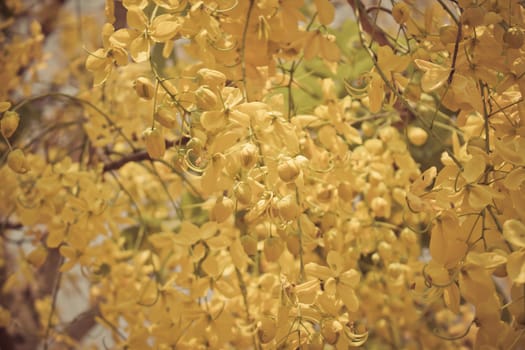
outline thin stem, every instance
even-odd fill
[[[79,104],[87,106],[93,109],[107,121],[128,144],[134,151],[135,149],[133,143],[122,131],[114,121],[103,111],[98,107],[89,101],[73,96],[64,93],[60,93],[48,93],[34,96],[24,100],[14,106],[11,110],[15,111],[32,102],[51,97],[52,98],[60,98],[72,101]]]
[[[455,69],[457,57],[459,49],[459,42],[461,41],[462,33],[462,25],[458,25],[457,28],[458,28],[454,48],[452,59],[452,61],[449,75],[447,81],[449,85],[452,83],[454,72],[455,74],[456,67]]]
[[[389,89],[402,103],[414,116],[418,117],[420,115],[411,105],[391,83],[386,75],[379,66],[375,55],[373,51],[365,44],[365,40],[363,37],[363,31],[359,29],[359,35],[360,41],[362,46],[368,54],[372,61],[378,73],[381,77],[385,84]],[[434,132],[432,128],[425,119],[420,117],[418,118],[422,125],[429,133],[433,137],[439,140],[439,138]],[[464,167],[450,150],[446,150],[447,153],[462,172]],[[355,14],[357,18],[360,18],[358,8],[353,8],[357,13]]]
[[[247,98],[247,90],[246,67],[245,54],[247,34],[253,8],[255,0],[249,0],[249,5],[246,17],[246,21],[245,25],[243,29],[241,45],[241,51],[240,51],[242,78],[242,82],[244,86],[243,93],[246,100]]]

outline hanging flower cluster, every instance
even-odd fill
[[[518,348],[525,342],[523,323],[525,270],[524,145],[523,139],[524,7],[520,1],[395,1],[387,8],[350,0],[343,5],[354,11],[355,19],[333,26],[336,10],[329,0],[273,0],[123,0],[121,4],[107,0],[99,45],[86,48],[82,55],[68,47],[70,78],[60,71],[58,81],[75,81],[78,94],[57,92],[18,99],[13,89],[24,89],[17,82],[0,91],[0,130],[4,141],[0,193],[0,265],[2,293],[25,305],[23,310],[7,304],[0,304],[0,326],[15,335],[29,309],[33,317],[35,337],[46,348],[89,345],[77,322],[65,318],[62,295],[71,287],[86,289],[89,321],[104,328],[111,347],[131,349],[274,349],[367,347],[381,349]],[[44,39],[35,21],[27,45],[5,48],[6,62],[24,67],[17,54],[39,59],[38,45]],[[29,117],[43,101],[52,101],[30,126]],[[64,31],[61,42],[69,46],[78,33]]]

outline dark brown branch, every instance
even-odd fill
[[[451,68],[450,73],[446,82],[450,85],[452,82],[453,78],[456,68],[456,62],[459,49],[459,44],[462,38],[462,25],[458,23],[458,27],[454,49],[452,59]]]
[[[376,42],[382,46],[386,45],[394,48],[388,39],[384,31],[371,20],[363,3],[359,0],[347,0],[349,5],[351,6],[355,14],[358,10],[359,20],[364,31],[371,36],[372,40]]]
[[[130,154],[125,155],[121,158],[111,162],[104,164],[103,172],[106,172],[120,169],[122,167],[126,164],[132,162],[141,162],[147,160],[153,160],[149,156],[145,150],[138,150]],[[172,147],[176,145],[180,146],[185,145],[189,142],[189,137],[183,137],[179,140],[173,141],[165,140],[166,148]]]
[[[77,341],[81,341],[89,332],[96,324],[95,318],[99,313],[98,306],[93,306],[93,307],[81,313],[70,322],[65,329],[64,332],[66,335]]]
[[[143,151],[137,151],[128,155],[124,156],[121,158],[117,160],[105,164],[103,168],[103,172],[106,172],[120,169],[122,167],[126,164],[132,162],[141,162],[147,160],[151,160],[151,159],[146,151],[142,150]]]
[[[5,222],[0,223],[0,229],[2,232],[2,234],[4,230],[15,230],[20,229],[24,226],[20,223],[15,223],[7,221]]]

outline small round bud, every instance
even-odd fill
[[[8,154],[7,160],[7,164],[11,170],[15,172],[20,174],[25,173],[29,170],[29,166],[26,158],[22,150],[20,149],[15,149]]]
[[[207,111],[212,110],[217,106],[218,100],[217,95],[209,88],[204,86],[200,86],[195,92],[196,105],[199,109]]]
[[[295,198],[292,197],[292,195],[287,195],[280,199],[277,203],[277,207],[279,215],[286,221],[294,220],[299,214],[299,207],[296,202]]]
[[[348,182],[344,181],[339,184],[339,185],[337,189],[339,197],[340,198],[345,202],[349,202],[353,200],[354,196],[352,185]]]
[[[269,236],[264,242],[264,249],[263,251],[267,261],[273,262],[278,260],[284,250],[284,245],[280,237],[274,236]]]
[[[295,256],[299,255],[300,251],[300,246],[301,246],[300,242],[299,235],[295,233],[292,233],[287,235],[286,240],[286,245],[288,249],[289,252]]]
[[[246,205],[250,203],[252,198],[252,193],[250,185],[247,183],[242,181],[237,183],[234,187],[234,192],[235,196],[240,203]]]
[[[252,143],[248,143],[244,145],[243,146],[240,152],[240,159],[242,167],[246,169],[249,169],[254,166],[258,159],[258,151],[257,147],[253,144]]]
[[[166,148],[165,141],[159,129],[148,128],[143,132],[143,136],[145,140],[146,149],[149,156],[154,159],[160,158],[164,155]]]
[[[252,256],[253,256],[257,254],[257,244],[258,242],[256,238],[252,236],[248,235],[243,235],[245,236],[241,236],[240,240],[244,250],[247,255]]]
[[[365,137],[369,138],[373,136],[374,136],[375,132],[376,132],[376,128],[374,124],[368,121],[366,121],[361,124],[361,129]]]
[[[221,223],[228,219],[234,210],[234,203],[231,199],[227,197],[222,196],[217,198],[215,203],[211,211],[210,215],[210,219]]]
[[[382,153],[384,150],[384,144],[381,140],[377,139],[370,139],[365,141],[364,146],[368,152],[369,152],[374,155],[378,155]]]
[[[504,33],[503,37],[503,41],[509,46],[507,47],[514,49],[518,49],[522,47],[525,39],[524,38],[524,34],[521,28],[517,27],[511,27]]]
[[[279,163],[277,168],[278,174],[281,180],[285,182],[291,182],[295,180],[299,175],[300,173],[300,169],[298,165],[295,161],[295,160],[291,158],[286,158],[288,159],[284,159],[280,162]]]
[[[0,121],[0,129],[4,137],[8,138],[12,136],[15,132],[19,124],[20,119],[19,114],[13,111],[8,111],[6,112],[5,112],[1,120]]]
[[[381,197],[375,197],[371,202],[370,206],[375,217],[379,217],[388,218],[390,215],[390,203],[385,199]]]
[[[160,107],[155,114],[155,120],[160,124],[165,127],[169,129],[174,128],[177,124],[177,118],[175,113],[171,110],[165,107]]]
[[[155,88],[153,84],[148,78],[144,77],[140,77],[135,80],[134,84],[134,88],[138,96],[147,100],[149,100],[153,98],[155,93]]]
[[[410,142],[412,144],[416,146],[421,146],[425,144],[427,142],[428,138],[428,133],[423,129],[419,127],[409,127],[407,131],[407,135]]]

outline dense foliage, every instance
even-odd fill
[[[336,7],[328,0],[106,0],[104,14],[88,15],[79,6],[71,13],[58,0],[36,5],[29,1],[11,0],[0,4],[0,124],[3,140],[0,144],[0,349],[114,348],[119,349],[346,349],[350,346],[371,349],[519,349],[525,345],[525,101],[524,3],[518,0],[350,1],[337,4],[354,12],[352,18],[336,18]]]

